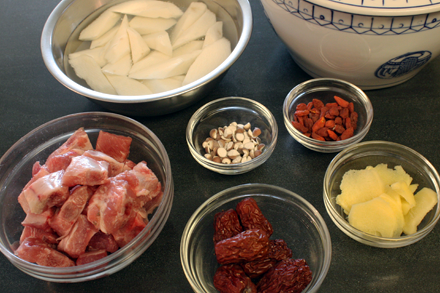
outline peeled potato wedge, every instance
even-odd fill
[[[125,15],[119,28],[112,40],[111,40],[108,48],[105,53],[104,57],[109,63],[113,63],[117,61],[130,52],[130,47],[129,40],[127,32],[128,24],[128,19],[126,15]]]
[[[152,91],[145,85],[140,82],[125,76],[114,75],[110,74],[106,74],[107,78],[111,84],[115,89],[118,95],[136,96],[137,95],[147,95],[152,94]]]
[[[190,26],[185,30],[176,38],[174,42],[172,40],[173,50],[193,40],[201,38],[205,36],[207,31],[216,21],[216,15],[212,12],[210,10],[206,10],[202,16],[198,19]]]
[[[117,94],[114,88],[109,82],[104,74],[102,73],[101,68],[92,57],[82,54],[75,58],[69,59],[69,62],[72,67],[77,75],[79,77],[85,80],[90,87],[94,90],[105,93],[110,94]]]
[[[134,29],[142,35],[156,33],[156,32],[165,31],[169,29],[174,26],[178,22],[174,19],[154,18],[150,18],[135,16],[129,22],[129,26]]]
[[[142,36],[143,39],[148,46],[153,49],[163,53],[169,56],[172,56],[173,52],[173,51],[170,40],[169,35],[166,31],[163,31],[159,32]]]
[[[165,61],[171,59],[171,57],[160,52],[156,51],[151,51],[146,57],[139,61],[135,63],[134,63],[129,73],[129,75],[130,75],[137,72],[148,69],[149,67],[154,65]]]
[[[79,40],[86,41],[92,41],[98,38],[104,34],[112,28],[120,19],[121,15],[113,12],[108,9],[101,14],[91,23],[84,29],[81,32],[79,36]]]
[[[207,8],[206,4],[202,2],[192,2],[184,13],[179,19],[172,32],[171,33],[170,38],[173,44],[177,38],[182,34],[182,32],[186,30],[192,25],[206,12]]]
[[[106,49],[105,47],[99,47],[97,48],[84,50],[69,54],[69,59],[72,59],[77,57],[81,55],[87,55],[93,58],[100,67],[102,67],[107,64],[107,60],[104,57],[104,53]]]
[[[130,27],[128,29],[127,27],[127,32],[129,40],[130,47],[133,63],[135,63],[144,57],[151,51],[150,48],[143,38],[137,31]]]
[[[132,1],[128,1],[114,6],[110,8],[112,12],[117,12],[122,14],[126,14],[139,16],[153,18],[177,18],[183,15],[183,11],[174,4],[170,2],[149,0],[136,0]]]
[[[223,37],[223,23],[222,21],[218,21],[210,27],[206,33],[204,42],[203,47],[203,48],[208,46],[214,43],[219,40]]]
[[[126,55],[114,63],[109,63],[102,68],[103,73],[116,75],[127,76],[129,72],[132,67],[132,60],[130,54],[126,54]]]
[[[164,79],[156,79],[146,80],[140,81],[144,84],[150,89],[151,89],[153,93],[159,93],[172,90],[181,87],[184,77],[184,75],[178,75],[180,76],[176,76]]]
[[[174,50],[173,51],[173,57],[177,57],[181,55],[187,54],[197,50],[201,50],[203,46],[204,41],[199,40],[195,40],[188,43]]]
[[[225,38],[221,38],[212,44],[202,49],[202,51],[190,67],[182,84],[185,85],[199,79],[212,71],[219,66],[222,62],[226,60],[231,53],[231,45],[229,41]]]
[[[90,45],[90,49],[91,49],[104,46],[109,43],[112,38],[113,40],[113,38],[117,31],[119,27],[120,26],[116,25],[114,27],[110,29],[110,30],[100,37],[92,41]]]
[[[129,74],[129,77],[136,79],[160,79],[167,78],[178,75],[186,74],[189,68],[194,61],[201,52],[201,50],[190,53],[172,58],[163,62],[153,65],[143,70],[139,71]]]

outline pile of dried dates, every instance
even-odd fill
[[[226,293],[244,292],[249,293],[302,292],[312,280],[312,272],[304,259],[292,259],[292,251],[288,247],[285,241],[281,239],[269,240],[274,231],[271,224],[265,217],[253,197],[248,197],[238,203],[235,210],[231,209],[217,213],[214,220],[215,233],[213,238],[215,245],[215,252],[218,263],[221,264],[214,276],[214,286],[218,291]]]

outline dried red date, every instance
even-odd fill
[[[261,229],[267,233],[268,239],[272,235],[273,231],[272,225],[270,223],[263,214],[258,206],[256,202],[253,198],[250,197],[243,200],[237,204],[236,210],[239,216],[242,225],[245,230],[252,229]]]
[[[215,215],[214,223],[214,227],[215,231],[213,239],[214,243],[216,243],[220,241],[234,236],[238,234],[243,231],[242,227],[239,220],[238,215],[234,209],[228,209],[230,210],[220,212]]]
[[[215,273],[213,282],[216,289],[221,293],[257,293],[256,287],[240,266],[236,264],[230,264],[228,265],[224,265],[219,267]]]
[[[254,261],[241,264],[242,267],[245,273],[251,278],[257,278],[264,274],[266,272],[271,268],[277,263],[277,260],[268,258],[267,259]]]
[[[286,259],[281,261],[269,270],[260,280],[257,285],[257,289],[259,293],[268,293],[287,292],[298,293],[303,291],[312,280],[312,272],[304,259]]]
[[[269,246],[269,237],[265,231],[258,229],[251,229],[242,232],[230,238],[220,241],[215,244],[215,252],[218,263],[223,264],[246,262],[263,259],[267,257]]]
[[[291,258],[292,256],[292,250],[288,247],[286,242],[282,239],[277,239],[273,240],[270,240],[269,246],[270,244],[269,250],[268,257],[275,260],[280,261],[287,258]]]

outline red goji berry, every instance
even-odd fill
[[[329,129],[333,129],[333,128],[335,125],[335,120],[327,120],[325,124],[325,128],[326,127]]]
[[[339,115],[341,118],[345,118],[349,117],[349,110],[348,108],[344,108],[340,111]]]
[[[307,132],[308,130],[305,126],[298,122],[294,121],[292,121],[292,124],[295,128],[303,133]]]
[[[302,117],[303,116],[307,116],[309,114],[309,110],[296,110],[294,114],[294,115]]]
[[[336,124],[334,130],[336,133],[342,134],[345,130],[345,129],[342,125]]]
[[[320,109],[323,107],[324,107],[324,103],[321,100],[317,99],[313,99],[312,102],[315,108],[319,110]]]
[[[333,107],[331,108],[330,108],[328,112],[330,115],[337,116],[340,114],[338,109],[336,108],[338,107]]]
[[[342,125],[342,121],[343,122],[341,117],[336,117],[334,121],[335,121],[335,124]]]
[[[352,113],[354,112],[354,103],[352,102],[350,102],[348,108],[351,114]]]
[[[334,98],[336,100],[337,104],[341,105],[340,106],[345,108],[349,106],[349,102],[345,100],[340,97],[335,95]]]
[[[326,138],[328,135],[327,130],[329,129],[325,127],[323,127],[319,129],[316,132],[316,134],[324,138]]]
[[[352,137],[354,133],[354,131],[352,127],[351,127],[347,129],[341,134],[340,139],[342,140]]]
[[[354,113],[351,113],[350,117],[353,129],[355,130],[357,127],[358,117],[358,113],[356,112],[352,112]]]
[[[317,140],[324,141],[325,141],[325,138],[321,137],[323,136],[320,136],[314,132],[312,132],[311,135],[311,137]]]
[[[327,129],[328,135],[331,139],[336,141],[338,139],[338,135],[333,131],[329,129],[328,130]]]
[[[313,102],[309,102],[307,105],[307,110],[309,110],[310,111],[313,107]]]
[[[347,129],[352,127],[351,119],[347,117],[346,119],[345,117],[345,128]]]
[[[296,110],[306,110],[307,108],[307,104],[303,103],[299,103],[296,107]]]
[[[331,102],[333,103],[328,103],[324,105],[328,108],[334,107],[337,107],[339,105],[335,102]]]
[[[312,132],[316,132],[319,129],[325,126],[325,123],[326,121],[324,117],[322,117],[318,119],[314,124],[312,128]]]

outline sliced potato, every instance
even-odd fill
[[[133,63],[135,63],[146,56],[150,51],[150,48],[143,38],[137,31],[130,27],[126,29],[128,34],[131,53]]]
[[[183,82],[182,85],[188,84],[204,76],[212,71],[220,65],[224,61],[225,61],[231,52],[231,45],[229,41],[225,38],[221,38],[212,44],[204,48],[201,53],[196,59],[189,69]]]
[[[104,53],[106,49],[105,47],[99,47],[97,48],[84,50],[69,54],[69,59],[72,59],[77,57],[81,55],[87,55],[93,58],[100,67],[102,67],[107,64],[107,60],[104,57]]]
[[[203,47],[203,48],[212,44],[219,40],[223,37],[223,23],[222,21],[218,21],[210,27],[206,33],[204,42]]]
[[[207,8],[206,4],[202,2],[191,2],[191,3],[184,13],[179,19],[172,32],[170,38],[172,42],[173,44],[177,38],[182,34],[182,32],[186,30],[192,25],[206,12]]]
[[[165,61],[170,59],[171,57],[160,52],[156,51],[151,51],[146,57],[136,63],[134,63],[129,73],[130,76],[131,74],[139,71],[144,70],[154,65]]]
[[[163,53],[169,56],[172,56],[173,51],[170,40],[169,35],[166,31],[162,31],[160,32],[159,32],[142,36],[143,39],[148,46],[153,49]]]
[[[201,38],[205,36],[207,31],[216,21],[216,15],[212,12],[210,10],[206,10],[202,16],[198,19],[190,26],[185,30],[176,38],[174,42],[172,40],[173,50],[193,40]]]
[[[403,232],[408,235],[414,234],[417,230],[417,227],[422,221],[428,212],[434,208],[438,201],[438,197],[436,192],[429,188],[425,187],[415,194],[414,198],[416,203],[414,207],[410,209],[408,213],[404,216],[405,223],[403,228]]]
[[[124,14],[133,15],[152,18],[177,18],[183,15],[183,11],[174,4],[170,2],[149,0],[135,0],[121,3],[110,8],[111,11],[120,13]]]
[[[126,55],[114,63],[109,63],[102,68],[102,71],[106,74],[111,74],[116,75],[127,76],[132,66],[132,60],[130,54],[126,54]]]
[[[136,30],[140,34],[142,35],[154,33],[167,30],[174,26],[177,22],[175,19],[153,18],[149,18],[137,16],[136,16],[129,22],[129,26]]]
[[[113,38],[118,30],[119,26],[117,25],[114,26],[114,27],[110,29],[110,30],[100,37],[92,41],[90,45],[90,49],[91,49],[104,46],[109,43],[112,38],[113,40]]]
[[[167,78],[178,75],[186,74],[189,68],[194,61],[201,52],[201,50],[186,54],[178,57],[174,57],[170,59],[165,61],[148,67],[143,70],[132,73],[129,74],[129,77],[136,79],[160,79]]]
[[[152,91],[145,85],[140,82],[125,76],[114,75],[110,74],[106,74],[106,76],[119,95],[135,96],[138,95],[147,95],[152,94]]]
[[[195,40],[188,43],[174,50],[173,51],[173,55],[171,56],[176,57],[193,52],[197,50],[201,50],[203,46],[204,41],[199,40]]]
[[[172,90],[181,87],[184,77],[184,75],[179,75],[177,76],[176,76],[164,79],[150,79],[142,80],[141,82],[151,89],[153,93],[159,93]]]
[[[86,41],[92,41],[98,38],[104,34],[108,31],[120,20],[121,17],[122,16],[109,10],[106,10],[101,14],[91,23],[84,29],[81,32],[79,36],[79,40]]]
[[[87,55],[83,54],[69,60],[70,64],[74,70],[78,77],[84,79],[87,83],[93,90],[109,94],[117,94],[114,88],[109,82],[104,74],[102,73],[101,68],[93,58]]]
[[[126,15],[125,15],[119,28],[117,32],[111,41],[109,46],[105,53],[104,57],[109,63],[113,63],[117,61],[126,55],[130,53],[130,47],[129,40],[127,32],[128,24],[128,19]]]

